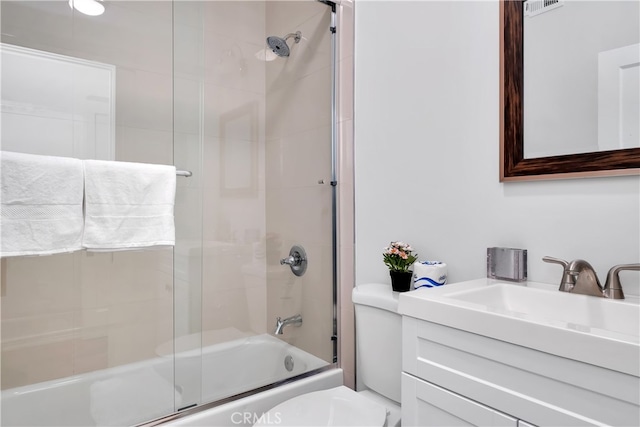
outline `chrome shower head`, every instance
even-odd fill
[[[272,51],[277,55],[283,57],[288,57],[290,54],[290,50],[285,40],[285,39],[275,36],[271,36],[266,39],[267,40],[267,44]]]
[[[275,36],[269,36],[266,40],[267,44],[272,51],[277,55],[281,57],[288,57],[290,54],[290,49],[286,41],[290,38],[294,38],[295,43],[299,43],[302,37],[301,32],[297,31],[298,32],[288,34],[282,38]]]

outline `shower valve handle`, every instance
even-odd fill
[[[280,260],[280,265],[289,265],[293,273],[297,276],[301,276],[305,273],[307,265],[307,259],[305,249],[298,245],[294,245],[289,252],[289,256]]]
[[[281,259],[280,262],[281,266],[286,264],[291,266],[295,266],[299,265],[302,261],[301,257],[299,255],[297,256],[290,256],[286,258]]]

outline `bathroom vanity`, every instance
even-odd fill
[[[481,279],[428,289],[421,289],[400,295],[399,311],[403,316],[402,426],[476,425],[481,426],[531,426],[640,425],[640,306],[632,300],[617,301],[559,292],[557,286],[531,282],[520,284]]]

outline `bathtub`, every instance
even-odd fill
[[[250,390],[282,381],[330,365],[318,358],[267,334],[262,334],[208,346],[201,349],[182,352],[169,356],[161,356],[143,361],[65,378],[2,391],[1,426],[54,426],[133,425],[171,414],[182,408],[219,400]],[[229,417],[220,425],[229,425]],[[189,422],[186,417],[179,422]]]
[[[177,353],[175,359],[176,377],[182,400],[182,408],[197,402],[214,402],[244,392],[281,381],[328,365],[327,362],[286,343],[268,334],[263,334],[205,347],[202,350],[202,369],[193,369],[194,363],[200,363],[200,350]],[[179,383],[197,385],[189,388],[194,395],[190,393]],[[198,399],[201,391],[202,397]]]

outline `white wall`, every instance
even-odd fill
[[[637,176],[501,184],[498,180],[499,161],[499,10],[497,1],[449,2],[384,2],[362,1],[356,4],[355,100],[356,212],[356,283],[375,281],[389,283],[388,273],[382,262],[382,248],[392,240],[406,240],[416,247],[421,259],[440,260],[448,263],[450,282],[486,277],[485,248],[493,246],[528,248],[529,279],[552,283],[560,282],[560,267],[541,262],[545,254],[567,259],[582,258],[591,262],[603,282],[607,271],[613,264],[640,262],[640,180]],[[634,272],[622,272],[621,277],[627,293],[640,293],[639,276]]]

